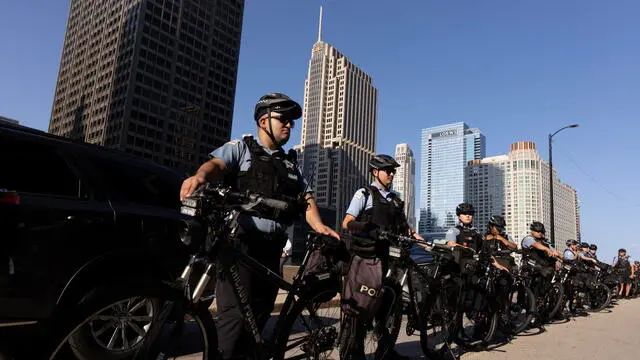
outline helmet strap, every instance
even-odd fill
[[[267,120],[269,128],[269,131],[263,130],[268,136],[272,141],[277,148],[277,149],[281,149],[281,145],[277,142],[273,134],[271,112],[271,108],[267,108]]]
[[[389,191],[390,186],[385,186],[382,182],[379,177],[379,175],[374,175],[375,182],[376,182],[381,186],[385,189],[383,190]],[[378,174],[380,170],[375,169],[378,171]]]

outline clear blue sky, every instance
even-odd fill
[[[562,180],[577,189],[582,205],[583,240],[598,242],[605,260],[611,261],[618,247],[625,246],[632,256],[640,257],[640,233],[635,227],[640,208],[639,180],[640,94],[640,3],[636,0],[521,0],[472,0],[384,1],[362,0],[247,0],[246,4],[233,131],[233,137],[252,131],[251,111],[256,99],[265,92],[284,92],[301,101],[311,46],[316,40],[319,5],[325,6],[324,40],[335,46],[372,76],[379,92],[378,152],[392,153],[396,143],[408,142],[419,155],[420,128],[462,120],[486,134],[488,156],[507,153],[510,142],[524,140],[535,141],[547,159],[547,134],[569,123],[580,122],[580,128],[567,130],[556,137],[554,148],[554,162]],[[68,2],[60,0],[0,1],[0,114],[20,120],[25,125],[47,130],[66,23]],[[297,130],[293,135],[291,145],[300,142]]]

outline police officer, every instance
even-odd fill
[[[511,270],[515,268],[515,261],[511,255],[511,252],[517,249],[517,245],[509,240],[509,236],[505,233],[506,222],[503,216],[497,215],[492,215],[487,225],[487,231],[484,237],[484,248],[493,258],[493,266],[504,271],[501,271],[496,280],[496,295],[503,311],[501,313],[501,319],[504,326],[511,327],[508,314],[510,304],[509,297],[511,290],[512,279],[509,274]]]
[[[537,276],[534,280],[534,285],[531,286],[531,289],[537,297],[542,296],[550,280],[549,277],[553,274],[553,270],[555,265],[555,258],[561,259],[562,255],[551,248],[545,237],[545,227],[541,222],[535,221],[530,224],[530,235],[525,236],[521,242],[521,247],[523,251],[523,259],[528,260],[533,260],[537,265]]]
[[[483,245],[483,237],[473,225],[473,217],[475,213],[475,210],[472,204],[466,203],[461,203],[456,208],[456,214],[460,223],[452,228],[448,229],[445,238],[448,246],[464,246],[472,248],[476,251],[480,251]]]
[[[379,154],[371,158],[369,162],[369,170],[373,177],[373,182],[367,187],[359,189],[354,195],[342,223],[343,229],[358,233],[375,235],[376,230],[385,230],[396,234],[412,236],[417,239],[423,239],[408,225],[404,208],[404,203],[391,189],[392,182],[397,169],[400,165],[389,155]]]
[[[563,257],[564,261],[574,264],[577,264],[580,258],[581,254],[581,244],[576,240],[572,239],[568,239],[566,242],[567,249],[564,250]],[[569,282],[565,283],[567,300],[573,305],[577,302],[574,296],[574,283],[571,281],[567,281]],[[585,280],[584,274],[580,273],[580,269],[574,267],[571,275],[581,282]],[[571,312],[575,314],[578,309],[574,306],[570,306]]]
[[[566,261],[570,261],[572,262],[578,259],[578,244],[577,240],[571,239],[570,239],[566,241],[567,250],[566,248],[563,254],[563,259]]]
[[[369,170],[373,178],[373,182],[369,186],[356,191],[348,208],[342,224],[342,228],[362,236],[370,237],[374,242],[379,231],[386,231],[401,235],[411,236],[417,239],[424,240],[421,236],[413,230],[407,222],[403,201],[391,190],[393,179],[399,165],[390,155],[378,154],[371,158],[369,162]],[[385,264],[388,256],[388,244],[378,244],[376,246],[376,251],[383,260]],[[354,351],[360,357],[364,357],[362,343],[364,339],[358,336]],[[389,355],[393,358],[400,359],[409,358],[399,355],[394,349]],[[362,328],[356,331],[362,332]]]
[[[285,154],[282,146],[287,143],[295,120],[301,117],[302,110],[299,104],[284,94],[272,93],[261,97],[254,108],[254,120],[257,126],[257,139],[251,136],[228,142],[210,154],[211,159],[202,165],[195,174],[184,181],[180,193],[181,199],[188,196],[205,182],[215,183],[221,181],[239,191],[249,190],[262,193],[264,196],[301,204],[300,209],[311,228],[317,232],[338,237],[337,233],[322,222],[315,202],[298,169],[295,157]],[[249,255],[277,274],[279,267],[279,259],[287,237],[285,232],[295,219],[295,213],[290,216],[274,221],[256,217],[243,216],[239,218],[240,229],[238,246]],[[245,323],[233,292],[229,276],[219,276],[216,290],[218,314],[218,330],[219,346],[224,360],[250,356],[241,353],[244,348],[240,343],[244,335]],[[259,329],[263,329],[273,310],[278,288],[270,283],[263,281],[247,267],[239,266],[239,273],[241,281],[247,292]]]
[[[509,254],[517,249],[517,245],[510,241],[509,237],[505,232],[506,222],[503,216],[497,215],[492,215],[488,223],[487,232],[484,238],[486,246],[489,246],[496,261],[500,266],[501,270],[505,270],[509,271],[515,264],[513,257]]]
[[[530,234],[524,237],[521,243],[521,246],[526,256],[538,259],[547,259],[551,257],[561,258],[562,256],[557,251],[553,250],[545,237],[546,230],[544,226],[541,222],[535,221],[530,224]]]
[[[618,251],[618,256],[614,257],[613,266],[619,272],[620,280],[620,290],[618,296],[621,297],[625,294],[624,297],[629,297],[630,291],[630,280],[634,277],[631,258],[626,254],[626,249],[622,248]]]
[[[590,244],[589,247],[589,256],[597,261],[598,261],[597,254],[597,252],[598,248],[596,244]]]
[[[589,262],[597,265],[597,260],[592,257],[590,252],[589,249],[589,244],[585,242],[580,243],[580,247],[577,252],[580,259],[584,261],[585,263]]]

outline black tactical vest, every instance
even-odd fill
[[[538,264],[544,266],[550,266],[556,261],[549,257],[546,251],[540,250],[532,246],[530,248],[526,249],[523,248],[523,255],[525,259],[530,259],[534,260]],[[535,241],[547,248],[550,248],[550,246],[545,240],[541,240],[534,238]]]
[[[393,193],[389,194],[389,199],[384,198],[380,193],[379,189],[374,186],[370,186],[365,189],[365,207],[368,196],[372,196],[372,207],[364,211],[356,221],[370,222],[379,226],[381,230],[389,231],[395,234],[406,235],[408,230],[408,226],[404,212],[404,202]]]
[[[280,220],[285,223],[292,222],[297,218],[301,211],[300,205],[301,203],[300,198],[304,191],[304,183],[297,166],[296,159],[290,157],[282,151],[277,151],[272,154],[268,154],[253,137],[248,136],[243,139],[248,148],[251,156],[251,165],[247,170],[238,172],[237,175],[230,175],[225,178],[225,184],[241,192],[248,191],[259,193],[266,197],[286,201],[292,203],[292,213]]]
[[[615,266],[616,268],[624,270],[628,270],[630,267],[630,263],[628,259],[629,258],[626,254],[625,256],[619,256],[617,262]]]
[[[457,236],[456,241],[458,244],[466,246],[478,251],[482,250],[483,240],[480,234],[475,228],[471,227],[467,227],[460,225],[455,226],[459,230],[459,234]]]
[[[514,260],[511,254],[513,252],[500,241],[496,239],[492,239],[490,240],[484,240],[484,245],[485,249],[488,249],[488,252],[493,255],[500,264],[504,266],[513,266]],[[508,235],[505,233],[499,234],[506,239],[508,239]]]

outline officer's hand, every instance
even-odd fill
[[[458,246],[457,242],[455,241],[448,241],[447,244],[447,246],[452,247]]]
[[[327,235],[340,239],[340,235],[335,231],[331,228],[323,224],[317,229],[313,229],[317,232],[322,234]]]
[[[180,194],[180,200],[182,200],[186,197],[190,196],[198,187],[206,182],[205,176],[197,174],[190,177],[185,180],[184,181],[181,187]]]
[[[505,267],[496,262],[492,264],[498,269],[504,271],[509,272],[509,270]]]

